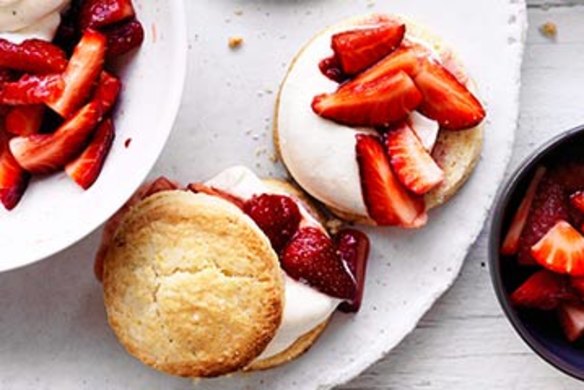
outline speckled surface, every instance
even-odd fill
[[[444,2],[431,6],[435,2],[343,0],[264,1],[198,0],[188,3],[190,72],[176,129],[152,176],[163,173],[181,180],[204,179],[234,163],[244,163],[266,175],[283,176],[283,169],[271,161],[271,115],[278,85],[293,54],[313,33],[326,25],[355,14],[381,10],[403,13],[428,26],[457,48],[479,85],[489,113],[483,158],[470,182],[452,202],[432,214],[430,225],[417,233],[386,229],[371,231],[374,246],[363,310],[356,316],[336,315],[331,326],[316,346],[298,361],[273,371],[198,382],[195,388],[248,389],[304,389],[329,388],[352,378],[392,349],[412,330],[420,318],[454,281],[470,246],[478,235],[510,157],[518,110],[519,78],[525,11],[522,1],[493,0],[477,2],[450,0],[447,8],[457,12],[444,12]],[[32,267],[0,276],[0,339],[4,342],[0,352],[0,386],[4,389],[39,388],[166,389],[189,389],[194,385],[188,380],[174,379],[147,369],[125,354],[106,325],[99,288],[91,273],[91,257],[98,238],[94,235],[52,259]],[[228,49],[228,37],[240,34],[245,40],[238,50]]]

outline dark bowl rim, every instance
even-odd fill
[[[577,370],[557,357],[531,335],[516,312],[512,307],[509,301],[503,285],[499,257],[500,238],[504,214],[506,208],[519,183],[534,169],[537,164],[551,152],[571,138],[584,133],[584,125],[580,125],[557,135],[536,148],[513,172],[507,180],[497,196],[493,210],[491,214],[491,219],[489,228],[488,257],[491,280],[498,300],[507,318],[519,336],[538,356],[551,365],[574,378],[584,381],[584,370]]]

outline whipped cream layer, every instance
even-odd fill
[[[374,129],[348,127],[323,118],[314,113],[311,107],[312,100],[316,95],[335,92],[338,88],[339,84],[327,78],[319,69],[320,61],[332,55],[331,38],[336,33],[358,28],[364,20],[353,20],[330,29],[318,35],[298,54],[281,88],[277,114],[277,126],[279,147],[284,163],[296,181],[312,196],[336,210],[357,216],[368,217],[368,212],[362,194],[358,163],[356,157],[356,134],[361,133],[378,134]],[[410,123],[427,150],[431,151],[437,139],[439,128],[438,123],[415,112],[410,117]],[[428,48],[432,56],[438,57],[430,45],[421,40],[406,33],[406,39],[423,45]]]
[[[255,360],[263,360],[274,356],[286,350],[299,338],[309,332],[328,319],[342,300],[331,297],[289,277],[283,271],[285,287],[285,294],[284,309],[281,324],[273,339],[259,357]],[[268,186],[251,171],[244,167],[237,166],[227,169],[205,183],[207,185],[226,192],[245,200],[251,199],[254,195],[269,194],[279,194],[289,196],[291,195]],[[303,217],[302,225],[317,227],[324,230],[320,223],[312,216],[301,202],[296,200]]]
[[[71,0],[0,0],[0,37],[15,43],[19,43],[27,39],[40,39],[49,41],[53,39],[61,20],[60,14],[69,4]]]

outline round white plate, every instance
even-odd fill
[[[183,4],[181,0],[136,0],[135,4],[139,18],[145,28],[146,38],[143,46],[135,55],[131,55],[120,68],[120,75],[124,85],[115,118],[116,140],[99,179],[89,191],[83,191],[63,173],[33,181],[21,202],[11,213],[0,207],[0,271],[13,269],[43,259],[69,246],[87,235],[113,214],[133,192],[144,179],[155,163],[171,131],[179,107],[186,71],[186,57],[187,47]],[[131,139],[131,144],[127,149],[124,144],[127,139]]]

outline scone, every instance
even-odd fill
[[[332,313],[339,307],[346,311],[357,311],[361,300],[368,249],[368,237],[354,230],[344,230],[331,238],[323,227],[321,215],[303,194],[286,182],[260,179],[245,167],[233,167],[204,183],[194,183],[184,190],[178,189],[175,183],[161,179],[145,187],[116,218],[112,219],[104,234],[102,248],[98,253],[95,271],[102,276],[106,309],[111,327],[128,352],[150,366],[171,374],[190,377],[211,377],[241,370],[267,369],[296,358],[310,347],[324,330]]]
[[[276,148],[293,179],[307,192],[345,220],[377,225],[389,225],[414,228],[424,225],[427,220],[427,211],[448,201],[468,179],[480,157],[483,137],[484,108],[475,95],[475,85],[454,52],[438,38],[419,25],[398,16],[373,15],[348,20],[318,33],[295,57],[281,86],[277,102],[274,135]]]

